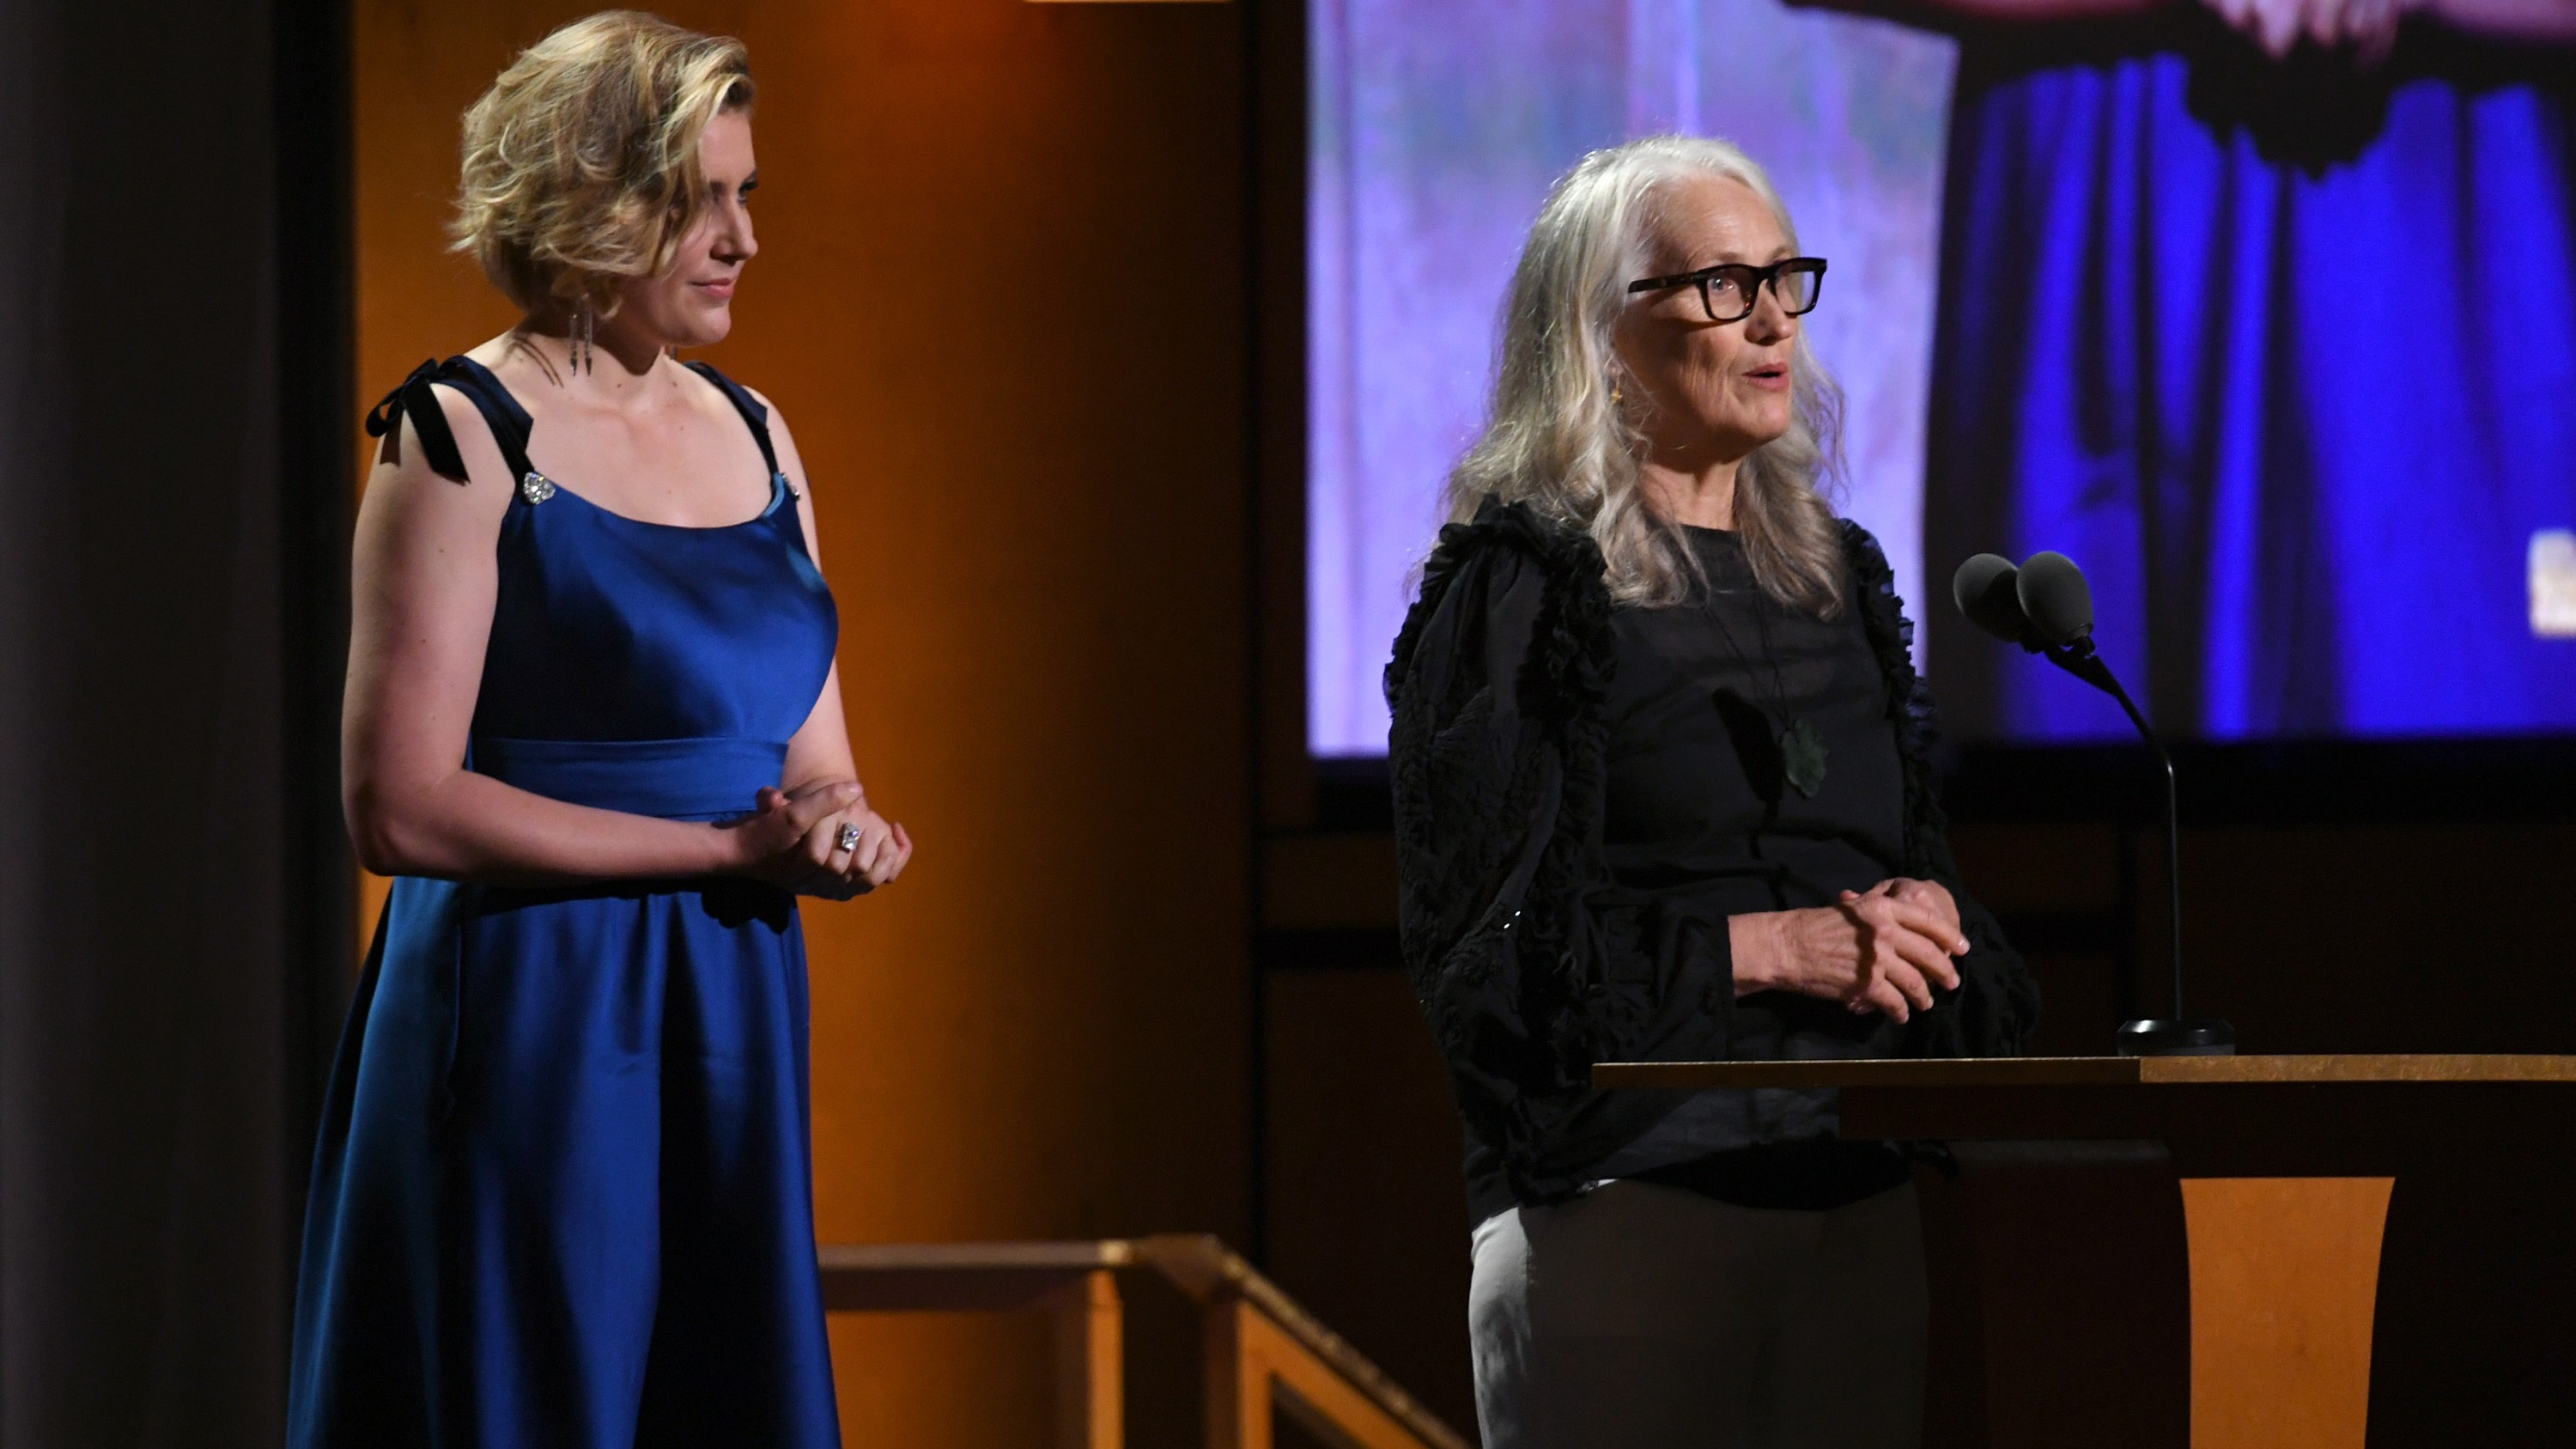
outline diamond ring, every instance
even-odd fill
[[[855,823],[844,823],[839,830],[836,841],[837,850],[841,852],[854,852],[861,838],[861,829]]]

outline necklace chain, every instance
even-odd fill
[[[1772,706],[1756,705],[1775,732],[1773,741],[1783,779],[1802,795],[1813,799],[1821,785],[1825,770],[1826,747],[1819,731],[1804,717],[1791,714],[1784,681],[1768,632],[1764,610],[1765,598],[1757,584],[1749,601],[1760,642],[1763,662],[1772,678]],[[1740,647],[1721,611],[1714,606],[1724,593],[1712,578],[1708,585],[1712,606],[1707,612],[1733,656],[1751,675],[1753,664]]]

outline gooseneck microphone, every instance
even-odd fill
[[[2132,1020],[2120,1025],[2115,1042],[2121,1055],[2230,1055],[2236,1046],[2232,1027],[2220,1019],[2190,1019],[2184,1016],[2179,865],[2178,782],[2173,762],[2145,717],[2094,647],[2094,609],[2088,582],[2074,561],[2059,552],[2040,552],[2018,567],[1999,555],[1981,553],[1964,562],[1953,577],[1954,600],[1963,615],[1989,634],[2047,658],[2051,663],[2115,698],[2165,773],[2166,788],[2165,830],[2168,864],[2173,1016]]]

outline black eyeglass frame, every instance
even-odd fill
[[[1769,287],[1775,300],[1779,300],[1786,316],[1801,316],[1813,311],[1821,297],[1821,281],[1828,268],[1827,260],[1819,257],[1789,257],[1762,267],[1743,263],[1721,263],[1685,273],[1635,280],[1626,289],[1631,294],[1689,285],[1695,286],[1702,300],[1704,313],[1712,323],[1731,323],[1749,317],[1758,305],[1762,291]],[[1745,303],[1742,311],[1721,317],[1717,310],[1708,284],[1731,273],[1738,280]],[[1811,273],[1816,280],[1804,305],[1792,309],[1780,295],[1776,279],[1792,271]]]

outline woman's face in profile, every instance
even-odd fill
[[[744,264],[758,252],[747,202],[757,182],[748,110],[720,112],[707,126],[699,143],[702,174],[709,191],[706,211],[682,241],[666,274],[627,284],[620,307],[660,341],[683,347],[701,347],[720,341],[730,332],[730,303]]]
[[[1792,424],[1791,356],[1799,325],[1765,286],[1752,313],[1738,321],[1712,322],[1696,287],[1684,286],[1631,296],[1615,333],[1628,414],[1639,422],[1654,458],[1677,466],[1739,458],[1784,434]],[[1793,255],[1787,239],[1761,197],[1739,181],[1696,175],[1671,184],[1659,195],[1661,216],[1649,238],[1643,276],[1675,275],[1725,262],[1764,265]]]

